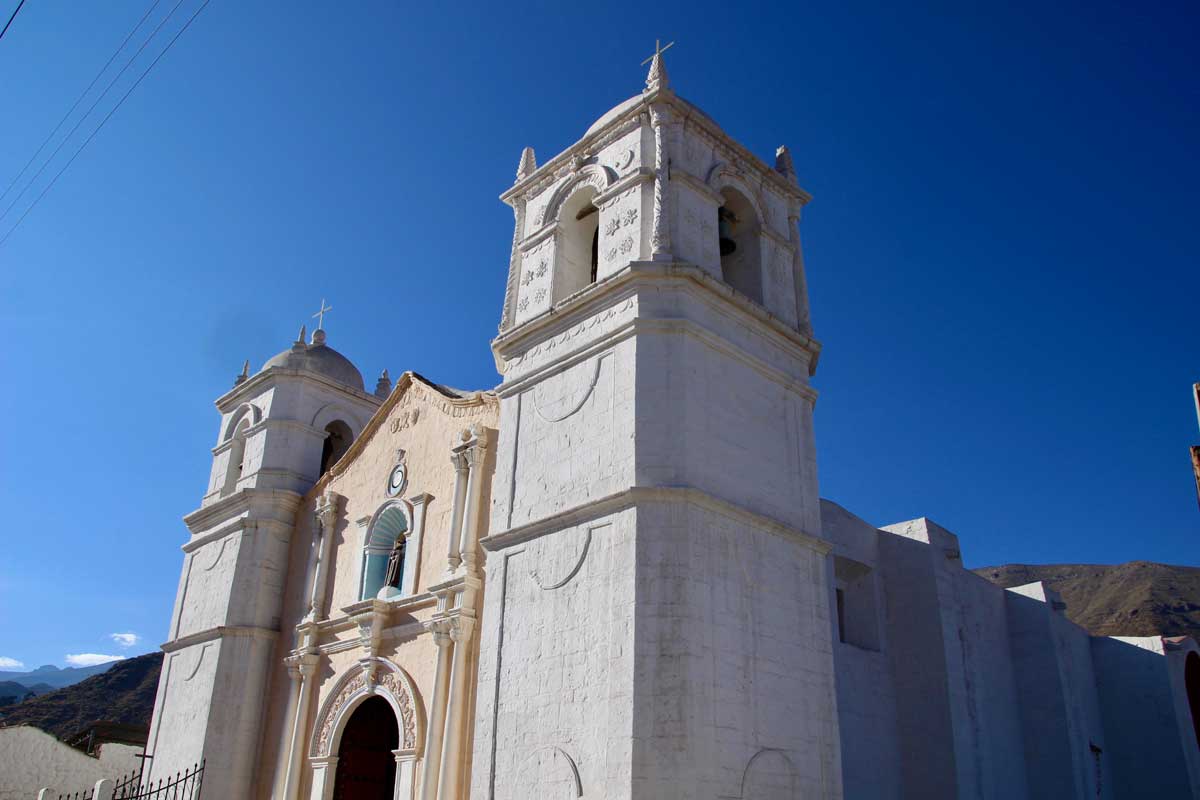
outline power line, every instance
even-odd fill
[[[211,0],[205,0],[200,6],[120,99],[67,162],[58,172],[0,241],[0,246],[4,245],[21,223],[54,185],[57,181],[121,106],[124,102],[194,21],[207,6]]]
[[[178,0],[169,12],[158,24],[150,35],[130,58],[76,123],[21,191],[0,215],[0,222],[4,219],[25,194],[29,190],[96,107],[115,85],[168,21],[185,0]]]
[[[20,1],[2,30],[0,30],[0,39],[2,39],[25,2],[25,0],[20,0]]]
[[[18,182],[71,115],[99,80],[133,36],[162,0],[153,0],[152,4],[99,71],[70,108],[26,163],[21,170],[0,195],[0,203]]]

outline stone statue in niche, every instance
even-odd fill
[[[397,539],[389,556],[385,580],[385,587],[391,587],[399,589],[403,575],[403,569],[407,537],[401,534]]]

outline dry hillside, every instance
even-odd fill
[[[149,726],[163,656],[160,651],[120,661],[104,672],[67,687],[55,690],[29,700],[0,709],[0,725],[32,725],[61,738],[72,735],[96,720]]]
[[[1055,565],[1012,565],[978,568],[973,572],[1005,588],[1042,580],[1060,594],[1067,605],[1066,614],[1073,621],[1095,635],[1147,636],[1161,634],[1170,636],[1190,635],[1200,640],[1200,568],[1137,561],[1114,565],[1061,564]]]

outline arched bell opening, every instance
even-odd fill
[[[243,419],[237,426],[232,436],[225,479],[221,494],[226,496],[236,491],[238,483],[241,479],[245,471],[246,449],[246,431],[250,425],[250,419]]]
[[[325,427],[325,439],[323,444],[320,471],[319,475],[324,475],[348,450],[353,441],[353,433],[348,424],[340,420],[334,420]]]
[[[395,752],[399,747],[399,730],[394,710],[382,696],[372,696],[365,699],[353,712],[342,733],[337,754],[337,767],[332,798],[336,800],[394,800],[397,767]]]
[[[558,216],[561,234],[559,241],[552,300],[555,304],[595,282],[598,269],[599,239],[599,212],[593,201],[598,192],[593,186],[584,186],[573,194],[563,203]]]
[[[717,210],[717,222],[721,268],[724,281],[736,290],[758,303],[763,304],[760,234],[760,224],[754,207],[746,197],[734,188],[726,187],[720,192],[725,201]]]

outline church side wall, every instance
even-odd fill
[[[767,530],[747,514],[723,506],[721,511],[703,502],[665,500],[638,506],[635,651],[633,797],[642,798],[726,797],[741,798],[842,797],[825,558],[817,545]]]
[[[901,745],[897,737],[896,698],[889,666],[889,645],[886,634],[883,587],[879,565],[879,530],[827,499],[820,502],[823,539],[833,544],[833,551],[826,559],[829,584],[828,607],[832,609],[830,631],[834,657],[844,796],[849,800],[898,800],[902,797],[900,773]],[[877,637],[874,649],[852,641],[840,641],[836,613],[837,608],[835,563],[839,558],[853,561],[856,574],[864,569],[870,571],[859,578],[858,587],[871,587],[870,599],[874,600],[873,621]],[[847,586],[844,602],[853,602]]]
[[[1191,786],[1167,671],[1161,637],[1128,638],[1094,637],[1090,641],[1112,777],[1113,797],[1122,799],[1147,797],[1176,798],[1198,797]]]
[[[944,558],[940,551],[933,553],[927,543],[900,536],[884,534],[879,539],[879,560],[883,582],[886,635],[889,643],[888,660],[896,694],[897,736],[902,748],[901,774],[902,796],[916,798],[957,798],[957,774],[953,746],[954,735],[948,694],[944,636],[931,558]]]
[[[1025,754],[1016,684],[1010,652],[1004,593],[989,582],[962,568],[961,561],[945,559],[942,568],[952,580],[952,595],[944,598],[945,641],[953,654],[949,679],[951,701],[956,710],[955,735],[961,797],[976,797],[991,800],[1010,800],[1027,797]]]

